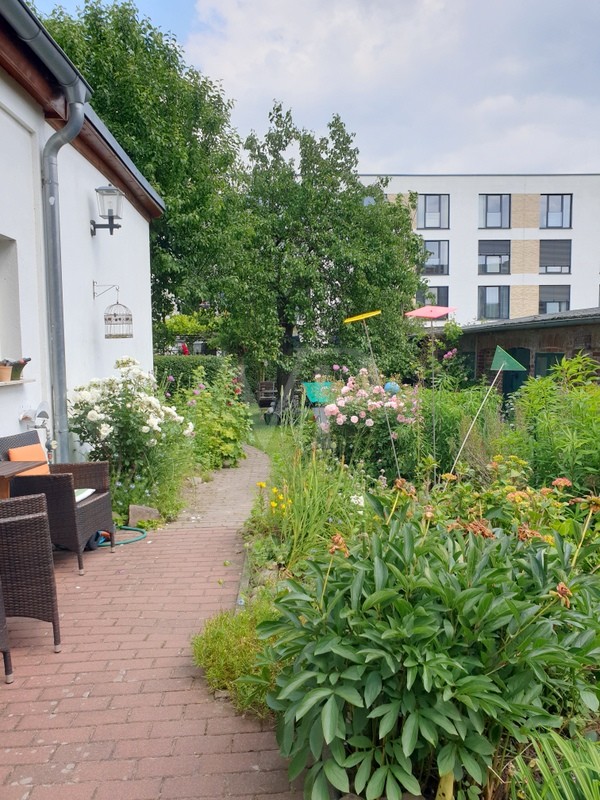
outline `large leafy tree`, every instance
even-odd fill
[[[290,368],[294,344],[364,346],[362,327],[342,324],[345,317],[380,308],[383,314],[370,323],[371,337],[382,368],[404,369],[408,325],[402,314],[413,306],[423,254],[422,240],[412,232],[411,207],[407,201],[387,202],[382,181],[366,187],[360,179],[357,167],[358,151],[339,116],[331,118],[326,136],[320,137],[295,125],[291,113],[275,103],[270,115],[270,128],[262,140],[252,134],[245,143],[249,165],[244,197],[247,224],[241,247],[211,276],[219,285],[219,306],[227,313],[223,331],[229,338],[229,345],[240,351],[278,358],[284,372]]]
[[[151,223],[151,241],[154,315],[157,320],[165,317],[175,306],[184,311],[193,311],[205,292],[202,275],[228,251],[236,204],[231,202],[239,143],[230,125],[230,106],[219,86],[186,64],[174,36],[154,27],[149,20],[139,16],[136,6],[128,0],[106,6],[99,0],[85,0],[77,15],[71,16],[59,6],[43,22],[93,88],[92,105],[140,170],[165,200],[167,209],[162,218]]]

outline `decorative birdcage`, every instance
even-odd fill
[[[113,289],[116,290],[116,302],[106,308],[104,313],[105,333],[105,338],[109,339],[120,338],[133,338],[133,318],[131,310],[126,306],[119,302],[119,286],[115,284],[103,285],[93,281],[93,295],[94,299]]]
[[[120,338],[133,338],[133,318],[131,310],[126,306],[118,302],[107,307],[104,313],[105,333],[105,338],[109,339]]]

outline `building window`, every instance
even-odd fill
[[[550,194],[546,195],[541,195],[540,210],[540,228],[571,228],[572,195]]]
[[[478,254],[478,268],[479,274],[510,274],[510,240],[480,240]]]
[[[419,194],[417,206],[417,228],[422,229],[434,228],[441,229],[445,229],[449,228],[449,195]]]
[[[539,314],[556,313],[569,310],[570,306],[570,286],[539,286]]]
[[[478,290],[478,319],[509,319],[509,307],[510,287],[506,286],[480,286]]]
[[[431,305],[448,306],[449,291],[447,286],[429,286],[424,290],[420,290],[417,292],[416,299],[417,305]]]
[[[539,270],[541,274],[570,274],[571,270],[571,240],[540,240],[540,265]]]
[[[538,352],[535,356],[535,364],[534,371],[535,377],[543,377],[547,375],[552,367],[560,362],[565,355],[562,353],[542,353]]]
[[[445,275],[449,274],[449,242],[446,240],[425,240],[424,245],[427,257],[423,269],[424,275]]]
[[[479,228],[510,228],[510,194],[483,194],[479,196]]]

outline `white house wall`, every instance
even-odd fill
[[[148,223],[128,201],[124,200],[122,228],[110,236],[108,230],[99,230],[94,238],[90,234],[90,219],[102,222],[97,215],[95,187],[107,184],[107,179],[69,144],[59,150],[58,163],[67,377],[67,385],[70,390],[92,378],[114,374],[114,360],[127,354],[140,361],[144,369],[152,369],[152,343]],[[0,436],[24,429],[25,423],[19,420],[23,412],[51,399],[48,348],[41,182],[41,157],[44,144],[53,132],[44,120],[40,109],[19,86],[4,74],[0,73],[0,324],[0,358],[32,357],[22,374],[29,382],[0,387]],[[116,301],[116,290],[110,290],[97,299],[93,298],[93,280],[105,285],[116,284],[120,287],[119,298],[133,313],[133,339],[104,339],[104,309]]]
[[[429,285],[448,287],[448,304],[457,308],[455,319],[462,324],[474,322],[478,316],[478,286],[510,286],[510,318],[538,314],[539,286],[570,286],[570,310],[597,306],[599,302],[600,276],[600,251],[598,247],[598,221],[600,217],[600,175],[392,175],[386,191],[390,199],[413,192],[420,194],[449,194],[449,227],[445,229],[418,229],[415,223],[415,230],[426,240],[447,240],[449,244],[449,275],[426,276]],[[531,208],[540,194],[569,194],[573,196],[572,227],[567,229],[539,229],[539,219],[530,213],[527,225],[498,229],[479,229],[479,198],[480,194],[511,194],[513,207],[525,197],[529,197]],[[511,263],[511,273],[506,275],[490,274],[478,275],[478,242],[485,239],[510,240],[514,248],[523,252],[529,249],[527,272]],[[538,269],[533,270],[535,258],[532,254],[541,239],[568,239],[572,241],[571,274],[540,274]],[[368,184],[377,176],[363,175],[363,181]],[[512,214],[511,225],[518,215]]]

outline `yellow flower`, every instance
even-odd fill
[[[280,507],[281,507],[282,510],[285,510],[286,508],[286,507],[285,503],[282,503]]]
[[[278,497],[279,501],[283,501],[284,500],[284,496],[283,494],[279,494]]]
[[[279,490],[276,486],[272,487],[272,491],[274,494],[278,494],[279,492]]]
[[[266,488],[266,483],[262,481],[256,483],[257,487],[262,489]]]
[[[272,501],[271,500],[270,505],[273,509],[277,508],[277,504],[278,505],[276,501]]]

